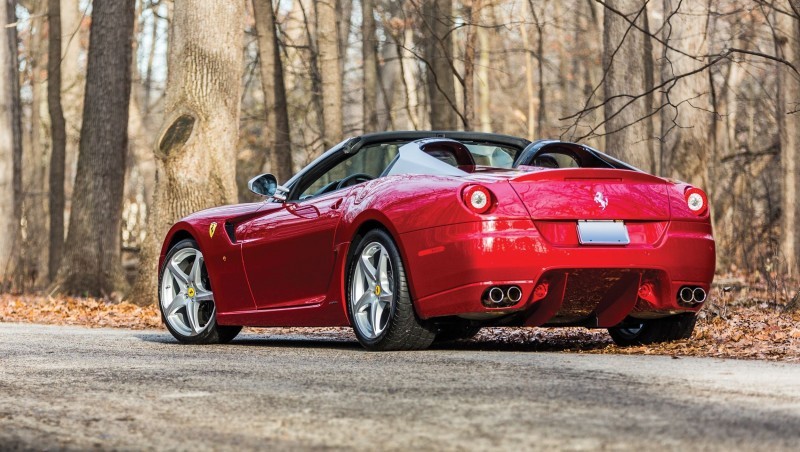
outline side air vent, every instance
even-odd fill
[[[236,243],[235,230],[235,224],[227,222],[224,224],[224,228],[231,242],[232,243]]]

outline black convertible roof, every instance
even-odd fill
[[[382,143],[394,141],[412,141],[427,138],[447,138],[462,141],[482,142],[515,147],[521,150],[527,147],[531,142],[527,139],[506,135],[490,133],[476,132],[448,131],[391,131],[389,132],[379,132],[366,134],[349,139],[345,144],[346,152],[354,152],[367,145],[377,143]]]

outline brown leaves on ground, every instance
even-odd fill
[[[475,339],[474,345],[479,345],[481,349],[497,349],[543,351],[563,351],[583,353],[691,356],[726,358],[776,360],[785,361],[800,361],[800,314],[778,312],[755,307],[735,307],[729,309],[728,315],[724,318],[706,311],[700,313],[692,338],[687,340],[643,346],[621,347],[615,345],[605,330],[591,330],[580,328],[484,328]]]
[[[32,295],[15,295],[1,294],[0,299],[0,322],[12,322],[35,323],[62,325],[77,325],[91,327],[112,327],[138,329],[159,328],[161,324],[160,314],[155,306],[141,307],[127,302],[117,303],[91,298],[51,297]]]
[[[582,328],[510,328],[492,327],[484,328],[474,340],[434,345],[438,348],[450,348],[492,350],[557,351],[582,353],[659,355],[800,361],[800,312],[785,309],[791,298],[788,294],[780,295],[755,281],[749,281],[733,290],[713,289],[706,305],[700,313],[693,337],[688,340],[637,347],[617,347],[605,330],[590,330]],[[141,307],[125,302],[119,303],[95,299],[60,297],[0,295],[0,322],[23,322],[94,327],[114,327],[140,329],[163,328],[158,310],[155,306]],[[275,328],[271,329],[250,329],[255,333],[267,335],[298,335],[323,340],[338,339],[353,340],[354,336],[349,328]]]

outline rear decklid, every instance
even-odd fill
[[[612,220],[635,221],[667,221],[670,217],[668,183],[664,180],[645,173],[628,170],[582,168],[544,170],[528,173],[512,178],[509,182],[521,199],[533,220]]]

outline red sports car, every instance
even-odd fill
[[[715,249],[705,192],[687,184],[650,175],[584,145],[555,141],[531,141],[502,135],[460,132],[390,132],[365,135],[340,142],[281,186],[269,173],[250,180],[250,190],[267,198],[264,202],[220,207],[192,214],[173,225],[164,242],[160,262],[160,307],[166,327],[182,343],[215,343],[231,341],[244,326],[351,326],[361,344],[369,350],[425,349],[435,341],[473,337],[482,326],[577,326],[607,329],[618,344],[638,344],[689,338],[714,275]]]

